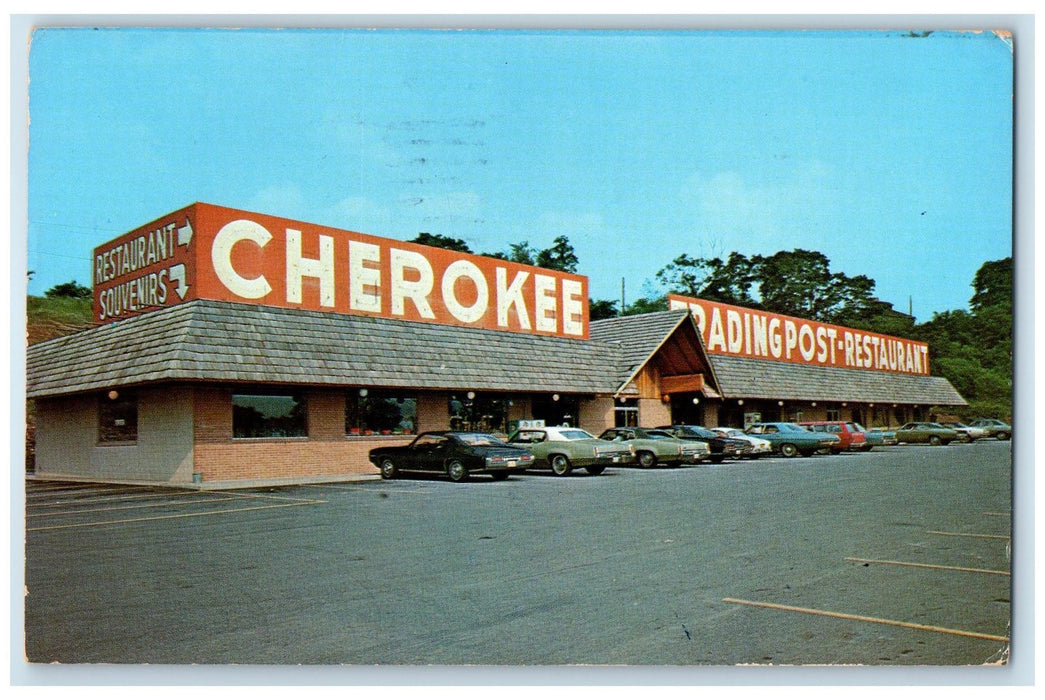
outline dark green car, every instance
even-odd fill
[[[920,443],[934,445],[945,445],[955,440],[958,436],[958,432],[937,423],[927,422],[912,422],[904,425],[895,431],[895,436],[898,443]]]

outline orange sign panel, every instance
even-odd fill
[[[94,258],[94,308],[96,320],[106,322],[197,298],[399,319],[575,338],[588,338],[588,278],[566,273],[207,204],[196,203],[96,248]]]
[[[920,342],[757,310],[683,296],[669,294],[670,309],[689,309],[695,318],[709,353],[814,365],[925,375],[929,374],[928,345]]]

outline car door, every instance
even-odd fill
[[[514,435],[510,444],[528,450],[535,458],[535,462],[545,462],[548,454],[547,435],[545,431],[539,430],[520,430]]]
[[[413,469],[428,472],[443,472],[444,464],[447,457],[450,441],[448,437],[440,435],[433,435],[424,440],[419,440],[414,446],[411,456],[411,460],[414,464]]]

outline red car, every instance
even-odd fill
[[[854,423],[842,421],[812,421],[798,423],[815,432],[827,433],[837,436],[840,442],[830,448],[833,452],[838,453],[848,450],[853,451],[869,451],[873,446],[867,443],[866,436]]]

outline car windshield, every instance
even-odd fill
[[[559,432],[559,434],[563,440],[572,440],[593,439],[592,435],[582,430],[576,429],[570,430],[563,430]]]
[[[456,437],[463,442],[472,446],[504,446],[506,444],[491,434],[467,433],[465,434],[458,434]]]

